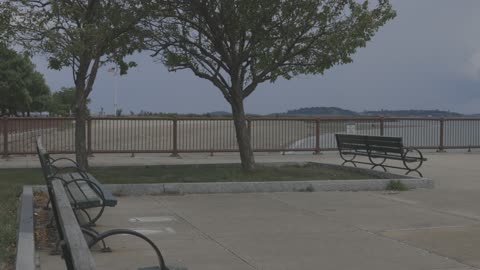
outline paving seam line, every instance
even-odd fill
[[[177,217],[178,219],[183,221],[191,226],[203,236],[207,239],[213,242],[238,259],[250,267],[251,269],[258,270],[258,268],[251,263],[223,244],[217,240],[207,233],[203,231],[198,227],[189,221],[184,217],[169,207],[167,205],[167,209]],[[162,204],[158,201],[154,201],[158,204]],[[166,205],[162,205],[163,208]]]
[[[416,203],[415,202],[416,207],[422,209],[427,210],[441,214],[451,215],[457,217],[467,219],[471,221],[479,222],[480,221],[480,217],[468,215],[461,214],[459,213],[453,212],[450,210],[442,210],[428,207],[428,206]],[[396,198],[388,198],[387,196],[370,193],[369,196],[382,199],[407,205],[413,205],[412,203],[401,200],[397,200]]]

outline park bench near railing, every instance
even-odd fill
[[[101,217],[104,211],[105,207],[114,207],[117,203],[117,199],[97,180],[91,174],[80,169],[75,161],[67,158],[59,158],[55,159],[51,157],[47,150],[42,145],[41,137],[37,137],[36,143],[38,156],[47,186],[51,185],[52,179],[60,179],[64,184],[73,209],[82,211],[88,219],[87,226],[94,225],[97,220]],[[93,208],[99,208],[98,212],[93,217],[86,210]],[[64,161],[69,164],[63,167],[59,164]]]
[[[147,242],[153,249],[158,260],[158,266],[141,268],[137,269],[162,270],[179,270],[185,268],[168,268],[160,251],[156,245],[147,237],[135,231],[126,229],[116,229],[104,232],[94,237],[87,243],[77,218],[72,207],[63,182],[59,179],[53,179],[48,188],[48,192],[51,199],[53,213],[60,243],[61,253],[68,270],[96,270],[96,265],[90,249],[98,243],[108,237],[115,235],[128,235],[137,237]]]
[[[404,170],[407,170],[406,175],[412,172],[416,172],[422,177],[424,176],[417,170],[422,166],[423,162],[427,160],[419,150],[414,148],[404,148],[402,137],[370,136],[342,134],[335,134],[340,157],[344,160],[343,164],[352,163],[356,168],[356,164],[363,164],[372,165],[371,169],[377,167],[381,167],[385,172],[387,168],[392,168]],[[385,164],[386,160],[395,160],[402,161],[404,167],[394,166]],[[363,156],[368,157],[369,162],[359,161],[354,160],[358,156]]]

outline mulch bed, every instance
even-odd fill
[[[45,193],[35,193],[34,198],[35,228],[34,227],[35,240],[36,248],[44,250],[54,250],[57,239],[57,234],[55,226],[49,226],[52,216],[51,209],[44,209],[48,201],[48,195]]]

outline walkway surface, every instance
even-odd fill
[[[137,230],[151,237],[163,252],[168,264],[199,270],[241,270],[245,269],[286,270],[303,269],[407,270],[457,270],[480,269],[480,153],[431,153],[427,154],[428,160],[423,169],[425,176],[435,180],[436,187],[432,190],[416,190],[394,194],[382,192],[342,192],[227,194],[170,196],[121,197],[116,208],[107,210],[96,229],[101,231],[114,228],[128,228]],[[135,269],[140,266],[152,266],[155,262],[152,252],[144,243],[122,236],[107,241],[114,253],[94,253],[99,269]],[[184,156],[182,160],[163,156],[148,155],[131,158],[127,156],[96,156],[91,163],[96,165],[155,164],[221,162],[239,161],[235,154],[216,155],[212,157],[202,154]],[[321,155],[257,155],[257,161],[292,161],[309,160],[339,164],[339,158],[334,152]],[[47,251],[39,251],[41,269],[65,269],[59,256],[50,256]],[[34,166],[35,158],[26,157],[0,161],[0,167],[12,167],[15,163]]]

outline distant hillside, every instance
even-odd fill
[[[287,111],[286,113],[281,113],[271,114],[269,115],[282,116],[343,116],[347,117],[372,116],[397,117],[432,117],[436,118],[443,117],[465,117],[465,115],[459,113],[447,111],[439,110],[391,110],[365,111],[361,113],[336,107],[306,107]],[[480,116],[479,114],[475,115],[467,115],[472,117],[476,117]]]
[[[374,116],[397,117],[461,117],[465,115],[459,113],[447,111],[437,110],[381,110],[379,111],[366,111],[362,113],[363,115]]]
[[[275,115],[297,116],[357,116],[358,114],[359,113],[349,110],[343,109],[336,107],[310,107],[306,108],[301,108],[293,110],[290,110],[285,113],[277,114]]]
[[[230,116],[231,114],[230,112],[222,111],[212,111],[214,112],[210,112],[205,115],[216,116]]]

